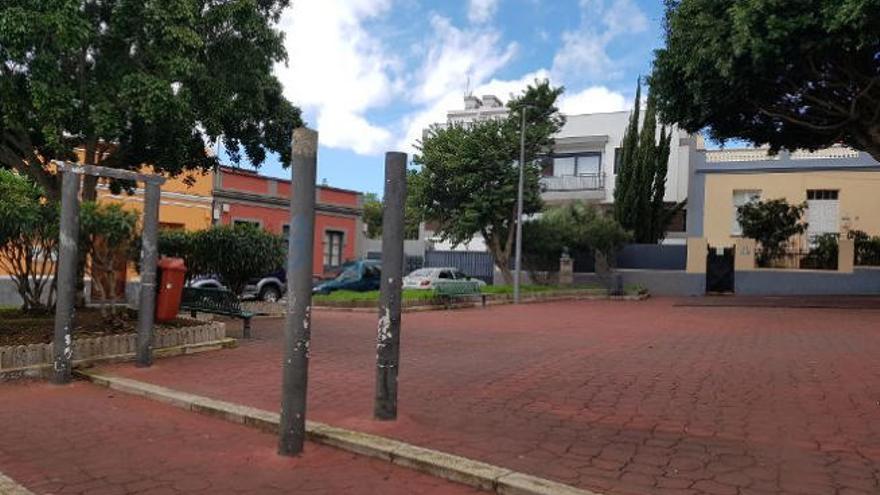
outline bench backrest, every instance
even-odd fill
[[[197,288],[185,287],[182,294],[181,308],[186,309],[195,309],[207,312],[216,312],[233,314],[242,313],[240,301],[232,292],[222,289]]]
[[[475,281],[437,281],[434,285],[434,293],[438,296],[453,296],[476,295],[481,294],[480,284]]]

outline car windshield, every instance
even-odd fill
[[[432,269],[420,269],[414,271],[409,274],[409,277],[430,277],[432,274],[434,270]]]
[[[360,275],[360,270],[358,265],[351,265],[343,270],[337,277],[336,280],[340,282],[345,282],[354,281],[358,279]]]

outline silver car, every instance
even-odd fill
[[[487,284],[484,281],[467,276],[457,268],[453,267],[439,267],[435,268],[424,268],[413,271],[403,279],[403,289],[433,290],[439,282],[445,284],[458,282],[477,283],[481,288]]]

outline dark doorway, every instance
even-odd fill
[[[734,248],[714,248],[710,246],[707,259],[707,276],[706,289],[708,293],[733,293],[735,290],[735,252]]]

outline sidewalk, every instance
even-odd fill
[[[144,495],[179,494],[376,494],[468,494],[476,491],[384,462],[309,443],[305,455],[299,458],[282,458],[275,453],[277,437],[223,421],[187,412],[151,401],[118,393],[82,382],[61,388],[40,381],[0,385],[0,472],[36,494]]]
[[[867,495],[880,493],[880,428],[876,420],[880,395],[880,312],[832,309],[675,307],[676,300],[656,299],[643,302],[568,302],[404,315],[400,380],[400,418],[394,423],[372,421],[376,316],[371,314],[322,312],[314,314],[309,391],[309,419],[340,427],[388,437],[610,495],[727,495],[812,494]],[[106,367],[102,371],[199,395],[276,411],[279,405],[283,319],[254,321],[254,339],[233,350],[157,361],[152,369],[138,369],[129,364]]]

